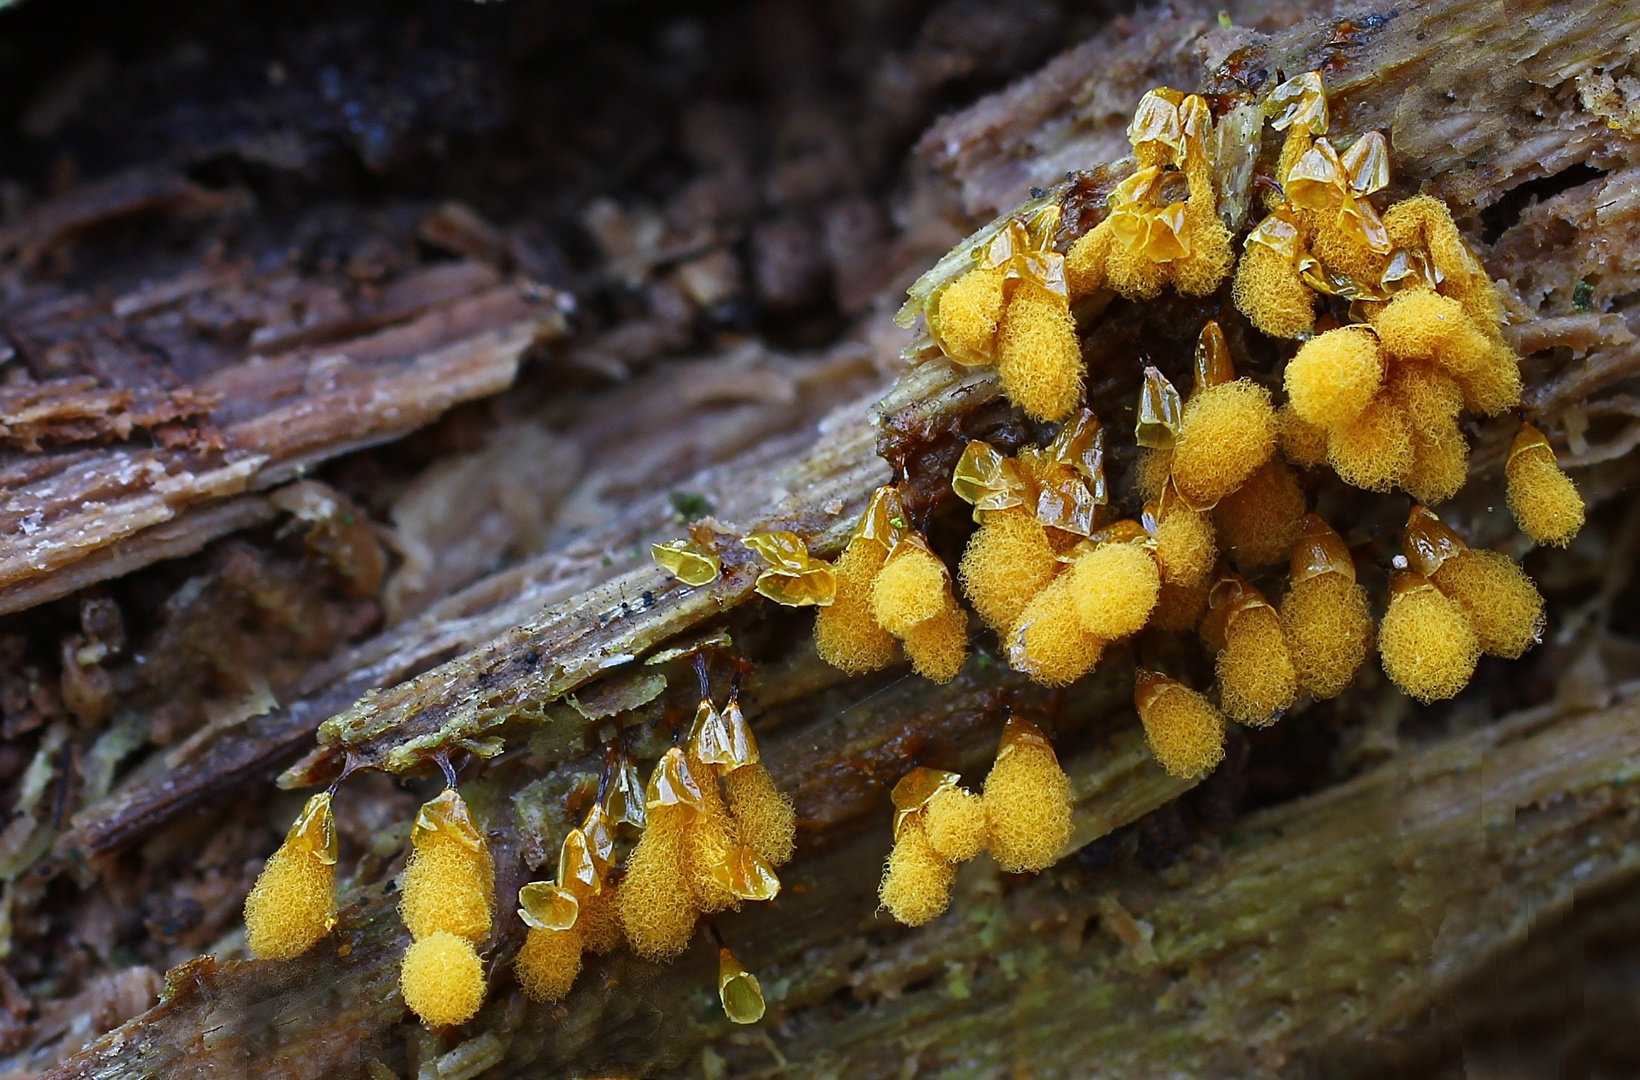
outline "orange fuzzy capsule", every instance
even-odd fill
[[[1431,361],[1458,377],[1480,372],[1498,359],[1491,340],[1473,325],[1459,302],[1440,295],[1430,288],[1415,288],[1402,291],[1373,316],[1373,325],[1388,354],[1399,359]]]
[[[1412,466],[1414,449],[1404,414],[1387,394],[1379,394],[1355,421],[1330,430],[1328,441],[1328,461],[1341,480],[1351,485],[1371,491],[1386,492],[1398,484]]]
[[[910,926],[923,925],[942,914],[949,905],[955,869],[952,863],[938,854],[929,843],[920,820],[912,819],[901,828],[887,861],[879,889],[880,902],[898,922]]]
[[[871,590],[871,610],[878,624],[896,636],[902,637],[913,627],[942,613],[948,601],[949,573],[943,562],[929,550],[918,534],[910,534],[895,547],[876,578]]]
[[[871,587],[887,556],[887,548],[874,540],[858,537],[851,541],[835,566],[836,592],[832,605],[817,609],[814,635],[817,653],[829,664],[851,674],[860,674],[880,669],[895,660],[895,644],[893,636],[878,624],[871,610]]]
[[[1000,633],[1006,633],[1032,598],[1058,573],[1061,567],[1045,530],[1032,511],[1022,506],[987,512],[968,543],[957,572],[967,598],[985,624]]]
[[[1016,284],[1007,305],[998,339],[997,362],[1001,383],[1006,395],[1035,420],[1062,421],[1074,410],[1082,396],[1083,368],[1079,342],[1066,299],[1032,281],[1022,280]]]
[[[930,324],[936,328],[936,338],[944,352],[959,363],[980,364],[991,362],[995,354],[997,330],[1005,307],[1004,274],[1001,269],[976,268],[958,278],[940,293]]]
[[[1456,556],[1445,559],[1430,576],[1432,583],[1445,595],[1459,604],[1469,616],[1483,652],[1508,659],[1517,658],[1540,640],[1545,620],[1543,599],[1534,583],[1516,563],[1503,553],[1484,549],[1469,549]]]
[[[400,969],[400,988],[406,1004],[429,1028],[463,1024],[475,1016],[486,994],[482,963],[469,939],[444,931],[437,931],[415,941],[405,950]]]
[[[729,772],[724,780],[729,810],[736,823],[736,830],[741,840],[772,865],[779,866],[790,860],[794,848],[795,826],[795,810],[791,798],[778,789],[768,771],[759,763],[751,763]]]
[[[1379,649],[1385,672],[1403,692],[1424,703],[1453,697],[1469,683],[1481,651],[1472,622],[1459,604],[1444,595],[1422,575],[1405,571],[1392,580],[1389,607],[1379,627]]]
[[[1314,293],[1304,282],[1291,257],[1261,243],[1247,243],[1237,266],[1233,287],[1233,296],[1236,307],[1262,332],[1275,338],[1295,338],[1309,332],[1314,324]]]
[[[1238,565],[1245,569],[1276,564],[1286,559],[1307,508],[1306,499],[1290,467],[1274,457],[1258,468],[1240,488],[1220,501],[1213,511],[1213,522],[1218,538]]]
[[[1109,253],[1114,236],[1107,219],[1078,239],[1066,253],[1064,265],[1069,293],[1072,298],[1085,296],[1104,287]]]
[[[514,963],[515,973],[526,994],[536,1002],[560,1001],[569,991],[582,966],[583,937],[578,922],[576,927],[568,930],[555,930],[531,927]]]
[[[1462,389],[1466,406],[1477,413],[1491,417],[1520,406],[1523,387],[1518,358],[1501,340],[1490,343],[1487,361],[1457,376]]]
[[[1443,293],[1459,301],[1476,326],[1493,334],[1500,318],[1500,301],[1485,272],[1462,238],[1445,203],[1431,196],[1418,195],[1391,206],[1384,215],[1384,225],[1393,245],[1410,250],[1427,249],[1434,269],[1445,279],[1440,287]]]
[[[1173,584],[1193,588],[1205,587],[1217,558],[1216,537],[1212,521],[1208,514],[1176,504],[1157,523],[1154,530],[1155,556],[1163,585]]]
[[[922,813],[922,822],[928,842],[940,856],[954,863],[965,862],[975,857],[986,846],[988,826],[983,798],[952,784],[940,788],[929,800]]]
[[[635,953],[648,960],[669,960],[686,949],[698,915],[695,893],[685,869],[685,837],[695,811],[683,804],[649,806],[647,826],[628,860],[618,897],[622,928]]]
[[[1431,436],[1415,431],[1412,436],[1412,461],[1401,481],[1401,486],[1421,503],[1434,504],[1446,501],[1462,489],[1468,478],[1469,445],[1456,421],[1450,421],[1446,431]]]
[[[1431,364],[1418,362],[1399,362],[1394,365],[1387,384],[1391,396],[1402,410],[1412,430],[1433,436],[1445,433],[1464,408],[1463,393],[1451,375]]]
[[[1306,342],[1285,369],[1284,385],[1294,412],[1308,423],[1329,429],[1355,420],[1368,407],[1383,381],[1385,367],[1382,351],[1375,335],[1364,327],[1339,327],[1319,335]]]
[[[247,947],[257,959],[291,959],[304,953],[333,928],[337,911],[334,894],[335,864],[339,855],[330,794],[322,793],[312,796],[287,833],[286,839],[270,858],[245,901],[244,914]]]
[[[1585,508],[1575,484],[1560,468],[1547,439],[1532,425],[1524,424],[1510,448],[1506,469],[1506,488],[1508,505],[1521,531],[1539,543],[1565,547],[1578,534],[1584,522]]]
[[[983,794],[991,853],[1005,873],[1038,872],[1055,862],[1070,839],[1072,799],[1070,783],[1047,740],[1035,726],[1016,717],[1008,719],[996,761],[985,781]]]
[[[1250,726],[1267,726],[1275,722],[1297,695],[1297,676],[1279,616],[1256,589],[1238,576],[1231,576],[1214,587],[1208,616],[1201,629],[1210,646],[1217,646],[1216,668],[1223,711],[1230,718]]]
[[[1310,423],[1297,415],[1289,403],[1278,411],[1277,424],[1281,453],[1291,464],[1307,468],[1316,468],[1326,464],[1328,436],[1327,429]]]
[[[1086,631],[1079,615],[1074,591],[1068,574],[1057,577],[1028,604],[1007,636],[1010,665],[1044,685],[1057,686],[1073,682],[1094,669],[1106,648],[1104,640]]]
[[[697,906],[706,913],[739,907],[739,902],[722,871],[740,843],[720,790],[717,770],[691,755],[687,759],[690,772],[696,780],[700,794],[699,809],[686,827],[684,849],[685,868],[695,889]]]
[[[421,806],[412,833],[412,854],[403,876],[403,888],[399,911],[404,925],[417,940],[442,930],[476,943],[489,935],[493,911],[494,871],[488,848],[459,795],[452,788]]]
[[[1290,587],[1282,602],[1280,613],[1299,687],[1320,700],[1336,696],[1349,685],[1364,660],[1372,639],[1373,622],[1365,591],[1356,581],[1355,565],[1341,537],[1315,514],[1308,514],[1291,554],[1289,577]]]
[[[1153,754],[1161,766],[1172,775],[1184,778],[1200,776],[1214,769],[1223,759],[1226,727],[1223,715],[1203,696],[1175,680],[1155,672],[1141,670],[1136,672],[1135,705]]]
[[[1148,550],[1137,544],[1108,540],[1078,557],[1068,572],[1069,584],[1083,629],[1094,636],[1108,641],[1135,633],[1144,626],[1155,605],[1160,583],[1160,575],[1155,559]]]
[[[1180,493],[1198,505],[1215,503],[1241,485],[1274,452],[1276,439],[1275,415],[1268,392],[1246,378],[1206,388],[1194,394],[1186,405],[1173,452],[1172,478]]]
[[[903,638],[905,650],[915,672],[930,681],[942,684],[950,682],[961,669],[967,655],[967,620],[965,612],[948,597],[945,609],[935,617],[913,626]]]

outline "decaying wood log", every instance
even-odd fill
[[[1048,692],[1014,675],[983,642],[945,688],[892,671],[851,680],[814,659],[805,622],[752,601],[756,563],[734,538],[759,528],[793,528],[820,554],[834,554],[893,459],[930,511],[966,438],[1006,426],[993,373],[930,359],[905,371],[883,397],[728,388],[757,399],[721,440],[705,412],[676,421],[698,459],[655,474],[661,440],[607,465],[621,513],[311,669],[290,703],[222,731],[173,769],[141,773],[79,814],[56,848],[66,861],[109,859],[232,789],[287,765],[286,786],[325,784],[351,769],[426,776],[447,755],[487,762],[463,788],[487,827],[499,870],[489,1003],[460,1033],[428,1034],[405,1015],[395,968],[407,939],[384,865],[351,884],[338,933],[295,962],[198,962],[172,971],[162,1003],[59,1067],[54,1078],[188,1075],[251,1067],[282,1076],[654,1075],[985,1076],[1380,1074],[1439,1066],[1456,1028],[1484,1022],[1459,996],[1531,952],[1534,926],[1598,899],[1631,911],[1640,813],[1640,711],[1602,683],[1603,709],[1566,698],[1466,730],[1458,720],[1346,782],[1227,823],[1211,807],[1240,778],[1236,758],[1197,789],[1152,764],[1131,710],[1129,663],[1113,662],[1069,690]],[[1529,406],[1569,446],[1592,505],[1616,499],[1635,464],[1633,259],[1611,253],[1631,232],[1640,149],[1621,82],[1640,20],[1636,4],[1514,5],[1454,1],[1279,27],[1223,26],[1189,5],[1124,19],[1016,86],[935,125],[918,144],[910,234],[973,227],[1075,169],[1120,165],[1132,102],[1156,83],[1258,93],[1294,71],[1325,70],[1339,125],[1391,135],[1398,192],[1427,187],[1447,200],[1506,292],[1513,340],[1528,360]],[[717,918],[714,926],[761,978],[775,1021],[754,1038],[733,1033],[712,993],[712,950],[704,932],[678,963],[659,968],[622,953],[593,962],[561,1006],[530,1005],[506,968],[523,935],[510,900],[567,829],[561,798],[597,770],[597,733],[620,725],[638,740],[696,696],[682,660],[644,664],[666,648],[725,630],[757,663],[744,698],[773,775],[798,803],[801,848],[778,901]],[[419,306],[387,299],[253,332],[285,355],[234,363],[186,385],[223,399],[212,417],[225,450],[152,451],[153,473],[188,477],[123,493],[116,522],[86,534],[63,496],[14,551],[0,606],[23,608],[274,515],[261,490],[323,457],[407,430],[459,400],[504,386],[528,345],[563,327],[554,298],[466,270],[474,287]],[[1006,877],[984,858],[964,869],[952,914],[912,932],[876,913],[875,889],[889,838],[886,791],[911,762],[983,770],[1007,709],[1043,718],[1076,785],[1075,855],[1034,879]],[[645,545],[679,533],[665,490],[684,478],[707,499],[723,540],[724,576],[691,590],[648,564]],[[106,476],[112,449],[63,448],[9,460],[39,493]],[[1123,396],[1134,338],[1112,329],[1089,338],[1095,393]],[[888,335],[879,318],[816,362],[855,371],[857,392]],[[1502,535],[1496,493],[1465,493],[1449,516],[1478,537]],[[1476,474],[1497,473],[1507,435],[1497,424],[1477,429]],[[674,406],[678,386],[655,383],[601,404]],[[1215,300],[1172,312],[1192,338]],[[587,447],[621,442],[591,420],[579,433]],[[355,426],[338,429],[329,404],[348,398]]]

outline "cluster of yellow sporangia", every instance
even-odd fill
[[[835,568],[836,592],[831,604],[816,611],[815,640],[820,657],[848,672],[861,673],[878,669],[895,660],[897,640],[919,674],[936,682],[949,682],[961,668],[967,653],[967,617],[954,598],[950,572],[929,548],[924,535],[912,527],[897,488],[887,485],[876,490]]]
[[[482,1005],[486,991],[483,964],[475,947],[489,935],[493,919],[494,868],[487,844],[459,793],[452,786],[419,808],[411,833],[412,854],[403,875],[399,915],[413,938],[401,962],[400,987],[407,1005],[430,1027],[466,1023]]]
[[[720,713],[708,697],[702,700],[684,747],[672,747],[659,761],[646,788],[647,827],[628,861],[617,899],[621,925],[634,951],[647,959],[664,960],[680,954],[688,944],[699,915],[739,907],[742,900],[772,900],[781,886],[773,868],[790,860],[796,823],[792,803],[777,788],[760,762],[757,744],[734,696]]]
[[[895,844],[887,861],[879,892],[881,903],[898,921],[916,927],[942,914],[948,906],[956,865],[988,850],[1003,870],[1013,873],[1038,871],[1054,863],[1071,836],[1071,786],[1041,730],[1019,717],[1008,718],[995,761],[979,796],[958,786],[959,774],[919,767],[902,778],[893,790]]]
[[[645,790],[630,762],[611,750],[594,804],[561,843],[555,880],[531,882],[518,891],[519,915],[529,932],[513,966],[521,986],[533,999],[552,1002],[567,994],[581,968],[583,952],[607,953],[626,941],[646,959],[670,959],[687,946],[699,914],[738,907],[742,900],[771,900],[781,888],[773,868],[791,859],[795,833],[794,807],[762,765],[756,741],[733,691],[721,712],[704,696],[684,746],[671,748],[659,761]],[[413,940],[401,961],[400,986],[406,1004],[430,1027],[463,1024],[476,1014],[488,990],[477,946],[489,936],[493,917],[494,868],[483,836],[454,786],[420,807],[411,834],[412,853],[403,875],[400,915]],[[312,948],[335,924],[334,871],[338,847],[329,792],[312,797],[246,900],[246,943],[258,959],[290,959]],[[758,981],[724,948],[718,985],[726,1013],[737,1023],[753,1023],[764,1011]],[[616,866],[616,831],[623,825],[642,832],[622,872]]]

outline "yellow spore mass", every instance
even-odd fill
[[[638,956],[655,961],[669,960],[685,950],[698,916],[694,889],[685,868],[685,837],[695,811],[684,805],[659,805],[648,808],[648,823],[629,858],[617,899],[624,934]]]
[[[988,824],[990,852],[1005,873],[1037,872],[1055,863],[1070,838],[1072,798],[1070,783],[1046,741],[1022,740],[1003,748],[985,781],[983,797]]]
[[[739,900],[718,870],[727,864],[733,851],[739,846],[739,839],[720,790],[717,770],[690,754],[687,760],[689,770],[700,788],[702,809],[686,825],[683,856],[687,874],[696,896],[696,904],[703,912],[715,912],[739,907]]]
[[[1486,549],[1469,549],[1444,561],[1429,579],[1445,595],[1459,604],[1470,618],[1483,653],[1508,659],[1517,658],[1540,640],[1545,621],[1543,598],[1530,577],[1506,554]]]
[[[550,1002],[560,1000],[569,992],[582,966],[583,941],[578,919],[577,926],[566,931],[530,927],[527,937],[514,962],[515,973],[526,994],[536,1002]]]
[[[1176,681],[1154,673],[1141,671],[1136,678],[1135,702],[1151,751],[1162,768],[1172,775],[1183,778],[1200,776],[1214,769],[1223,759],[1226,730],[1225,718],[1206,697]]]
[[[1455,421],[1450,421],[1447,431],[1433,436],[1415,430],[1412,435],[1412,461],[1401,481],[1401,486],[1419,502],[1432,505],[1446,501],[1462,489],[1468,478],[1469,444]]]
[[[1067,299],[1031,281],[1023,280],[1016,283],[1007,305],[998,338],[997,355],[998,374],[1005,393],[1033,419],[1058,422],[1066,418],[1076,407],[1082,396],[1083,366],[1079,343]]]
[[[913,627],[942,613],[948,601],[949,573],[943,562],[924,545],[901,541],[877,575],[871,590],[871,610],[878,624],[896,636],[902,637]]]
[[[1163,583],[1195,588],[1205,587],[1217,558],[1216,537],[1212,521],[1208,514],[1176,506],[1158,523],[1155,533],[1155,557]]]
[[[1272,458],[1253,472],[1242,486],[1219,502],[1213,512],[1213,521],[1218,538],[1239,566],[1245,569],[1272,565],[1286,560],[1307,508],[1306,498],[1292,470],[1280,460]]]
[[[1490,335],[1495,335],[1500,318],[1500,300],[1487,275],[1465,243],[1446,204],[1434,196],[1418,195],[1393,205],[1385,213],[1382,221],[1393,245],[1410,250],[1427,249],[1436,271],[1445,279],[1439,288],[1443,294],[1459,301],[1474,324]]]
[[[1201,585],[1187,586],[1164,582],[1158,594],[1157,605],[1151,616],[1150,626],[1166,631],[1189,631],[1196,628],[1207,608],[1210,584],[1204,581]]]
[[[1564,547],[1576,536],[1584,523],[1585,513],[1584,503],[1573,481],[1561,470],[1549,445],[1540,433],[1529,425],[1524,425],[1511,448],[1506,468],[1506,491],[1508,505],[1521,531],[1538,543]]]
[[[904,648],[915,672],[930,681],[942,684],[950,682],[962,668],[967,656],[967,618],[965,612],[948,597],[945,609],[935,617],[911,627],[903,638]]]
[[[621,945],[624,939],[619,907],[619,888],[615,883],[606,881],[601,891],[582,898],[574,929],[582,934],[584,949],[601,955],[612,951]]]
[[[1445,433],[1463,410],[1464,402],[1461,389],[1451,375],[1430,364],[1414,362],[1397,362],[1387,383],[1391,396],[1403,412],[1412,430],[1433,436]]]
[[[1085,631],[1106,641],[1134,634],[1145,625],[1155,605],[1161,582],[1156,560],[1145,548],[1131,543],[1105,542],[1077,558],[1068,572],[1077,612]]]
[[[1314,324],[1314,293],[1303,281],[1291,258],[1262,244],[1247,244],[1237,266],[1233,287],[1233,296],[1236,307],[1263,333],[1275,338],[1295,338],[1309,332]]]
[[[1260,727],[1273,724],[1284,710],[1291,706],[1298,690],[1296,672],[1280,619],[1276,611],[1264,604],[1240,611],[1225,627],[1225,647],[1218,652],[1215,665],[1220,689],[1221,706],[1228,717],[1249,726]]]
[[[1481,338],[1480,349],[1485,350],[1485,339],[1472,325],[1459,302],[1440,295],[1430,288],[1412,288],[1398,293],[1372,316],[1372,324],[1386,351],[1392,356],[1402,360],[1434,361],[1449,370],[1464,371],[1473,366],[1476,358],[1472,355],[1475,337]]]
[[[1001,634],[1011,627],[1028,603],[1061,569],[1045,530],[1030,509],[1014,507],[987,513],[967,544],[958,572],[964,593],[984,624]]]
[[[1328,434],[1326,429],[1305,420],[1294,411],[1289,403],[1278,410],[1277,423],[1281,453],[1291,464],[1307,468],[1317,468],[1327,463],[1328,443]]]
[[[288,842],[273,853],[246,899],[244,913],[247,947],[257,959],[288,960],[304,953],[333,928],[337,911],[334,893],[335,867],[322,862],[311,852],[296,848]]]
[[[1161,448],[1143,448],[1136,462],[1134,487],[1146,503],[1160,499],[1170,477],[1172,458],[1171,446]]]
[[[1299,688],[1319,699],[1333,698],[1347,688],[1363,662],[1372,643],[1373,621],[1365,589],[1342,574],[1324,573],[1293,584],[1281,602],[1280,614]]]
[[[1017,670],[1024,672],[1040,683],[1050,686],[1066,685],[1092,671],[1103,654],[1106,642],[1083,628],[1069,574],[1062,574],[1054,580],[1028,604],[1007,636],[1010,663]]]
[[[1341,327],[1316,336],[1302,346],[1285,370],[1284,383],[1290,404],[1297,415],[1308,423],[1330,429],[1355,420],[1369,405],[1381,386],[1385,373],[1383,356],[1376,337],[1367,328]]]
[[[795,811],[793,801],[776,786],[771,776],[761,763],[752,763],[733,770],[724,779],[728,808],[735,821],[739,838],[773,866],[781,865],[790,860],[794,848],[795,828]]]
[[[1379,394],[1355,421],[1330,430],[1328,442],[1328,460],[1340,479],[1351,485],[1370,491],[1387,492],[1401,481],[1413,464],[1412,440],[1404,414],[1387,394]]]
[[[872,584],[887,558],[887,549],[872,539],[856,538],[850,542],[835,566],[836,591],[833,604],[816,609],[815,636],[816,651],[826,662],[850,674],[863,674],[886,666],[896,658],[894,637],[877,623],[871,609]]]
[[[413,942],[406,950],[401,962],[400,988],[406,1004],[429,1028],[464,1024],[475,1015],[483,1002],[486,990],[482,963],[469,939],[445,931],[437,931]]]
[[[1064,264],[1069,292],[1072,297],[1081,297],[1097,291],[1105,286],[1105,267],[1114,236],[1107,222],[1101,222],[1098,226],[1081,236],[1066,253]]]
[[[1480,415],[1494,416],[1520,406],[1523,387],[1518,358],[1503,342],[1492,342],[1488,361],[1458,376],[1467,407]]]
[[[493,913],[494,871],[489,851],[481,844],[476,850],[450,831],[443,829],[427,832],[414,849],[403,876],[403,890],[399,908],[401,919],[414,938],[420,939],[442,930],[475,943],[489,935]]]
[[[1268,391],[1249,380],[1243,379],[1202,389],[1191,397],[1185,407],[1173,453],[1172,476],[1179,491],[1197,504],[1213,504],[1240,486],[1274,452],[1276,440],[1275,416]]]
[[[975,268],[956,280],[940,294],[935,311],[941,345],[960,363],[985,363],[994,355],[998,328],[1005,302],[1003,270],[998,269]]]
[[[954,785],[942,788],[931,798],[923,811],[923,827],[929,843],[942,858],[954,863],[964,862],[975,857],[987,845],[988,827],[984,801],[981,797]]]
[[[1425,703],[1454,696],[1466,686],[1472,676],[1482,649],[1473,625],[1463,608],[1417,574],[1405,574],[1392,584],[1389,606],[1379,628],[1379,649],[1385,672],[1404,693]]]
[[[952,863],[938,854],[927,840],[921,821],[913,820],[903,826],[888,858],[879,889],[880,902],[898,922],[910,926],[923,925],[942,914],[949,905],[955,869]]]

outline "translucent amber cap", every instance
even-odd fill
[[[1266,100],[1266,110],[1271,117],[1271,126],[1279,132],[1295,125],[1313,135],[1325,134],[1329,126],[1328,104],[1320,71],[1309,71],[1288,80],[1276,88]]]
[[[658,762],[646,788],[646,809],[652,810],[657,807],[679,805],[688,807],[697,813],[705,813],[703,794],[689,767],[683,751],[677,747],[671,747]]]
[[[1199,335],[1194,355],[1194,390],[1198,393],[1205,389],[1234,381],[1236,377],[1235,369],[1229,348],[1222,330],[1217,320],[1209,320],[1203,327]]]
[[[836,587],[835,576],[831,565],[810,555],[804,540],[791,531],[772,531],[744,537],[742,543],[760,555],[770,566],[757,577],[756,591],[767,598],[784,606],[829,606],[835,598]]]
[[[904,775],[891,791],[891,799],[895,808],[894,825],[894,834],[897,839],[905,824],[921,812],[938,792],[946,788],[956,786],[961,776],[957,773],[923,767],[919,767]]]
[[[736,1024],[754,1024],[764,1016],[766,1006],[759,982],[755,975],[746,970],[729,949],[721,948],[718,989],[726,1017]]]
[[[729,852],[725,859],[711,868],[712,876],[737,899],[762,902],[772,900],[778,895],[781,885],[779,878],[768,862],[751,847],[742,845]]]
[[[587,848],[600,874],[612,864],[614,856],[614,824],[604,803],[595,801],[585,816],[580,830],[584,836]]]
[[[1021,748],[1033,747],[1053,752],[1051,743],[1037,726],[1026,720],[1012,714],[1006,721],[1000,740],[997,758],[998,762]]]
[[[1541,431],[1529,423],[1523,423],[1520,430],[1512,442],[1508,453],[1506,467],[1513,464],[1516,459],[1525,456],[1537,456],[1558,467],[1558,461],[1548,440]]]
[[[1146,716],[1151,707],[1166,693],[1183,685],[1179,681],[1159,672],[1140,668],[1135,670],[1135,707],[1142,720]]]
[[[1411,570],[1403,570],[1390,573],[1389,590],[1392,600],[1397,596],[1426,590],[1437,591],[1435,586],[1424,575]]]
[[[720,557],[692,539],[679,539],[661,543],[656,543],[651,546],[652,557],[655,563],[686,584],[697,587],[710,583],[720,575],[722,566]]]
[[[289,850],[307,852],[323,865],[334,865],[339,859],[338,840],[332,804],[332,795],[328,792],[321,792],[310,797],[288,831],[284,846]]]
[[[884,485],[875,489],[854,532],[854,537],[872,540],[882,545],[885,549],[892,550],[911,526],[898,486]]]
[[[1226,636],[1235,619],[1244,612],[1259,607],[1271,607],[1264,595],[1240,574],[1231,573],[1219,579],[1209,592],[1209,609],[1200,626],[1200,634],[1213,650],[1218,651],[1224,647]]]
[[[1031,493],[1016,464],[984,441],[974,440],[968,443],[953,470],[951,486],[958,497],[973,505],[976,517],[987,511],[1001,510],[1024,505]]]
[[[569,831],[560,848],[557,883],[562,888],[567,889],[579,896],[591,895],[601,892],[603,883],[600,869],[592,853],[590,842],[583,830],[576,828]]]
[[[759,754],[755,738],[738,703],[737,697],[732,695],[723,710],[719,712],[708,699],[703,699],[697,710],[695,723],[691,733],[691,747],[696,758],[705,763],[718,766],[729,772],[758,761]]]
[[[1147,365],[1144,371],[1135,427],[1136,442],[1142,447],[1164,449],[1172,447],[1182,420],[1183,403],[1180,394],[1170,381],[1156,367]]]
[[[435,833],[441,833],[476,851],[484,848],[484,839],[472,818],[468,807],[455,788],[447,788],[440,795],[424,803],[419,809],[413,825],[411,837],[412,845],[418,847],[427,842]]]
[[[1105,435],[1102,425],[1093,411],[1084,407],[1071,416],[1061,427],[1045,449],[1048,458],[1053,464],[1071,468],[1088,482],[1097,503],[1108,502],[1105,471]]]
[[[1347,546],[1340,535],[1315,513],[1309,513],[1303,518],[1299,534],[1291,551],[1289,580],[1294,585],[1328,573],[1340,574],[1352,582],[1356,580],[1356,568]]]
[[[616,825],[625,824],[640,829],[646,826],[646,798],[645,787],[633,762],[622,754],[606,794],[609,816]]]
[[[984,270],[1002,270],[1007,280],[1028,280],[1062,297],[1069,297],[1064,268],[1064,256],[1051,248],[1063,213],[1057,202],[1049,202],[1026,217],[1015,217],[993,237],[980,256],[978,267]]]
[[[580,902],[573,892],[551,882],[539,881],[527,884],[520,889],[518,914],[525,924],[536,929],[563,931],[573,928],[578,918]]]
[[[1411,570],[1426,577],[1432,575],[1448,560],[1468,550],[1468,546],[1461,537],[1426,507],[1418,505],[1412,508],[1402,540],[1403,553]]]

